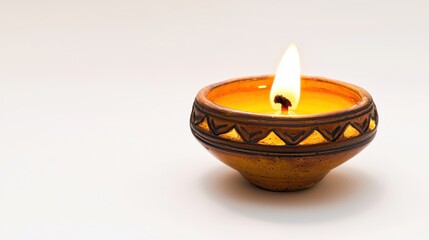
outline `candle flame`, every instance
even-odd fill
[[[300,60],[297,46],[295,44],[291,44],[286,51],[281,60],[277,71],[274,80],[270,93],[270,98],[271,106],[276,110],[280,111],[282,106],[273,102],[276,95],[281,95],[286,98],[290,101],[292,105],[289,109],[296,109],[298,105],[300,97],[301,85],[301,77]]]

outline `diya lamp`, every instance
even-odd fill
[[[377,110],[370,94],[361,87],[338,81],[319,77],[301,76],[298,51],[295,45],[291,45],[283,57],[275,76],[270,75],[239,78],[207,86],[199,91],[194,102],[190,120],[190,127],[194,136],[208,151],[221,161],[236,170],[251,183],[263,189],[275,191],[292,191],[310,188],[324,178],[329,171],[356,155],[368,145],[376,135],[378,120]]]

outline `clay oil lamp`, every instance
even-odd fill
[[[195,98],[190,119],[190,128],[196,139],[212,154],[221,161],[236,170],[251,183],[263,189],[274,191],[292,191],[310,188],[320,181],[333,169],[359,153],[372,141],[376,134],[378,119],[376,107],[370,94],[361,87],[339,81],[319,77],[301,76],[298,50],[291,44],[283,57],[275,76],[268,75],[264,76],[238,78],[210,85],[200,90]]]

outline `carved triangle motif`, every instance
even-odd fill
[[[204,130],[208,132],[210,132],[210,129],[207,121],[207,117],[206,117],[199,123],[195,125],[197,126]]]
[[[336,141],[341,135],[343,128],[342,126],[338,126],[333,129],[326,128],[322,128],[320,129],[320,133],[327,139],[330,141]]]
[[[234,126],[234,124],[224,121],[217,119],[216,120],[210,117],[208,119],[208,124],[213,134],[217,135],[226,133],[230,131]]]
[[[357,129],[362,133],[364,133],[366,130],[368,126],[369,122],[367,118],[365,118],[363,122],[361,124],[359,123],[354,124],[356,125],[361,129]]]
[[[368,127],[368,129],[372,131],[373,130],[376,128],[376,123],[374,119],[370,118],[370,123]]]
[[[268,135],[268,130],[258,127],[251,127],[245,126],[247,127],[241,126],[236,126],[237,130],[246,142],[255,143],[262,139],[263,138],[267,135]]]
[[[284,141],[280,138],[272,131],[267,135],[267,136],[259,141],[258,140],[258,144],[265,145],[283,146],[286,145]]]
[[[361,134],[365,132],[367,130],[369,122],[367,118],[366,117],[362,123],[357,122],[353,122],[353,127],[357,129]]]
[[[220,134],[219,137],[220,137],[232,140],[232,141],[243,142],[243,140],[239,133],[237,132],[235,128],[232,128],[231,130],[226,133]]]
[[[346,130],[345,128],[344,134],[343,132],[344,137],[349,138],[355,137],[360,135],[361,134],[352,124],[348,124]]]
[[[299,143],[299,145],[310,145],[323,143],[328,142],[320,132],[316,130],[314,130],[311,134]]]
[[[192,121],[194,125],[196,125],[202,122],[206,116],[205,115],[205,114],[201,112],[194,106],[194,108],[191,121]]]
[[[307,132],[304,130],[300,130],[302,131],[285,131],[277,132],[277,133],[282,140],[288,145],[296,145],[309,135],[312,133],[310,132],[305,133]]]

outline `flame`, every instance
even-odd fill
[[[271,88],[270,97],[270,102],[273,109],[280,111],[282,105],[274,103],[274,99],[276,95],[281,95],[287,98],[293,105],[289,108],[293,110],[296,109],[299,103],[301,87],[301,77],[300,60],[297,46],[295,44],[291,44],[286,51],[282,58],[275,76],[273,84]]]

